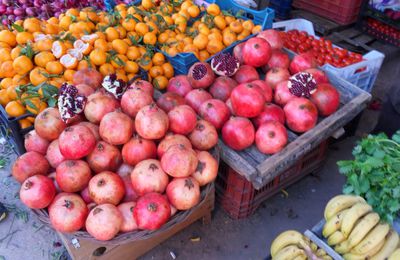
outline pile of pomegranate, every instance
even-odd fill
[[[187,104],[205,120],[212,124],[221,134],[223,142],[233,149],[239,151],[247,148],[255,144],[259,151],[266,154],[273,154],[282,150],[288,142],[287,128],[296,133],[303,133],[311,129],[317,124],[318,116],[328,116],[336,111],[340,104],[340,94],[330,83],[325,73],[317,68],[317,63],[312,53],[307,52],[296,56],[291,60],[287,54],[283,51],[284,41],[278,31],[270,29],[259,33],[258,35],[236,46],[232,55],[227,53],[218,55],[212,60],[210,64],[202,62],[195,63],[190,69],[188,75],[180,75],[171,79],[167,87],[168,92],[158,100],[159,106],[167,110],[180,105]],[[263,71],[266,79],[261,79],[259,71]]]
[[[33,209],[43,209],[47,208],[51,224],[57,231],[69,233],[84,229],[97,240],[110,240],[120,232],[131,232],[137,230],[155,230],[161,228],[178,210],[189,210],[201,201],[201,187],[211,182],[216,178],[218,170],[218,162],[208,151],[217,144],[218,136],[216,128],[206,121],[197,119],[196,112],[190,106],[182,104],[165,111],[153,101],[153,86],[146,81],[138,80],[129,86],[112,76],[103,79],[95,70],[84,70],[76,73],[73,85],[63,85],[59,94],[58,108],[47,108],[36,117],[34,130],[27,134],[25,141],[26,153],[18,158],[12,168],[12,176],[21,183],[20,198],[24,204]]]

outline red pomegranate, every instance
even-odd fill
[[[122,202],[126,202],[135,201],[137,200],[139,196],[138,195],[133,188],[131,180],[130,173],[128,174],[130,175],[123,176],[122,179],[124,183],[125,190],[125,194],[123,199]]]
[[[149,193],[141,197],[140,197],[134,209],[134,217],[139,229],[146,230],[156,230],[158,229],[167,222],[171,215],[171,209],[169,203],[166,198],[162,195],[158,193]]]
[[[136,202],[126,202],[121,204],[117,207],[120,212],[122,216],[122,224],[120,228],[121,233],[122,232],[130,232],[138,229],[138,227],[135,219],[133,215],[134,209],[136,205]]]
[[[30,132],[25,135],[24,145],[27,152],[34,151],[39,153],[43,155],[45,155],[47,151],[48,147],[50,143],[47,139],[43,138],[37,134],[35,130],[31,130]]]
[[[90,180],[92,176],[89,166],[85,161],[81,160],[68,160],[63,162],[57,167],[56,172],[56,180],[58,185],[62,191],[67,192],[78,192],[82,190],[87,187]]]
[[[49,107],[51,108],[47,108],[40,113],[38,115],[35,119],[34,127],[38,135],[43,138],[50,141],[57,139],[61,133],[66,127],[66,125],[62,120],[59,112],[58,109]]]
[[[95,147],[96,143],[96,140],[90,129],[82,125],[74,125],[66,128],[61,134],[59,138],[59,146],[61,154],[67,159],[76,160],[84,157],[91,153]]]
[[[215,75],[211,67],[208,63],[204,62],[197,62],[191,66],[188,73],[189,82],[194,89],[201,88],[208,88],[213,83],[215,79]]]
[[[234,57],[235,57],[239,60],[240,64],[243,64],[244,63],[243,59],[243,55],[242,54],[243,48],[245,43],[243,42],[241,43],[240,43],[234,47],[233,52]]]
[[[135,134],[123,147],[122,150],[122,157],[125,163],[134,166],[140,162],[144,160],[149,159],[156,158],[157,154],[157,148],[155,142],[151,140],[146,140]]]
[[[56,194],[56,189],[52,181],[49,177],[41,175],[37,175],[29,177],[25,180],[21,186],[19,195],[21,200],[24,204],[30,208],[35,209],[39,209],[46,208],[53,200]]]
[[[340,95],[336,88],[331,85],[332,84],[326,83],[322,83],[324,84],[318,84],[317,87],[317,91],[312,94],[311,96],[311,100],[317,107],[320,115],[324,116],[328,116],[332,114],[339,108],[340,104]]]
[[[212,124],[207,121],[203,120],[199,120],[196,124],[195,129],[190,133],[189,138],[195,149],[202,150],[208,150],[214,147],[218,142],[218,133],[216,129]]]
[[[223,101],[216,99],[210,99],[203,103],[200,107],[200,116],[215,126],[215,128],[220,129],[223,125],[229,118],[230,114],[229,108],[227,106]]]
[[[154,88],[152,84],[150,82],[142,80],[135,80],[128,88],[128,89],[135,88],[140,88],[144,90],[151,96],[155,95],[154,94]]]
[[[97,141],[101,140],[100,139],[99,128],[99,126],[89,122],[83,121],[85,122],[80,122],[79,125],[82,125],[88,128],[89,128]]]
[[[283,48],[284,42],[284,41],[281,36],[279,31],[273,29],[269,29],[259,33],[257,36],[258,37],[265,39],[270,45],[273,50],[279,50]]]
[[[289,81],[283,81],[279,83],[278,83],[276,87],[275,92],[274,100],[276,104],[283,106],[287,104],[290,100],[297,97],[291,93],[288,87],[288,85]]]
[[[49,217],[52,227],[59,232],[68,233],[76,232],[84,227],[86,218],[88,214],[88,208],[86,204],[80,196],[76,194],[72,193],[59,193],[54,199],[48,208]]]
[[[88,97],[88,101],[86,104],[84,111],[85,116],[87,120],[95,124],[99,124],[103,117],[107,114],[114,111],[120,107],[120,103],[115,98],[108,94],[102,94],[97,92]]]
[[[261,80],[254,80],[256,81],[252,81],[250,84],[257,86],[259,89],[261,94],[264,96],[265,102],[271,102],[273,98],[273,91],[271,87],[265,81]]]
[[[17,158],[12,168],[12,176],[20,183],[24,182],[28,178],[35,175],[47,175],[49,170],[49,164],[45,157],[39,153],[32,151],[33,152],[28,152],[24,154]]]
[[[317,85],[325,83],[329,83],[329,79],[325,72],[321,70],[314,68],[309,68],[311,69],[307,69],[303,72],[307,72],[311,74],[317,83]]]
[[[291,130],[295,132],[302,133],[307,131],[311,129],[316,125],[318,117],[318,111],[316,106],[309,100],[305,98],[293,98],[285,105],[284,109],[286,120],[287,125]]]
[[[88,85],[84,84],[80,84],[75,86],[78,91],[78,93],[76,94],[81,95],[87,97],[94,93],[95,91],[95,89],[94,89]]]
[[[189,106],[187,105],[181,105],[174,108],[168,112],[169,123],[170,129],[173,133],[178,134],[186,135],[193,131],[194,128],[196,124],[197,118],[196,112]]]
[[[232,91],[230,99],[232,104],[232,108],[237,116],[248,117],[250,118],[258,116],[262,112],[265,101],[264,95],[260,95],[260,92],[256,85],[249,83],[245,83],[238,86]]]
[[[196,112],[197,113],[199,113],[200,107],[204,102],[213,98],[210,93],[206,91],[203,89],[195,89],[191,91],[185,96],[186,105],[187,104],[193,108]]]
[[[247,65],[242,65],[233,77],[235,81],[239,84],[246,83],[256,80],[260,79],[260,77],[257,71],[254,67]]]
[[[123,222],[123,218],[121,213],[115,205],[110,204],[106,204],[98,205],[92,209],[87,217],[85,225],[88,233],[96,239],[101,241],[105,241],[110,240],[116,236],[120,230]]]
[[[193,178],[198,182],[200,186],[203,186],[214,181],[216,179],[218,172],[218,162],[209,152],[205,151],[201,151],[197,153],[198,161],[198,165],[196,171],[192,175]]]
[[[201,198],[200,191],[200,187],[197,181],[192,177],[187,177],[185,178],[175,178],[168,184],[166,193],[169,201],[173,206],[179,210],[187,210],[195,206],[199,203]]]
[[[306,52],[295,56],[292,60],[289,67],[291,74],[295,74],[299,72],[305,71],[306,69],[315,68],[317,67],[317,63],[312,53],[313,52]]]
[[[272,103],[266,103],[263,110],[260,115],[252,119],[252,121],[256,128],[257,128],[264,123],[271,121],[277,121],[284,125],[285,121],[285,116],[284,112],[282,108]]]
[[[287,69],[289,68],[290,60],[289,56],[284,52],[279,49],[277,49],[272,51],[271,57],[266,67],[270,68],[268,69],[275,68],[280,68]]]
[[[74,74],[73,79],[73,85],[85,84],[93,88],[94,89],[100,88],[102,83],[103,77],[96,69],[95,69],[88,68],[79,70]]]
[[[124,184],[121,178],[118,174],[109,171],[105,171],[93,176],[88,185],[89,189],[89,193],[92,200],[97,204],[112,203],[110,204],[117,205],[121,201],[125,193]]]
[[[133,170],[134,168],[135,167],[128,164],[124,163],[122,164],[121,164],[117,171],[117,174],[121,176],[121,177],[130,176],[130,174]]]
[[[189,77],[185,75],[179,75],[170,79],[168,84],[167,87],[167,91],[176,93],[183,97],[185,97],[187,93],[189,93],[192,89],[192,87],[189,80]]]
[[[115,145],[119,145],[127,143],[131,137],[134,132],[134,123],[132,119],[127,115],[119,111],[115,111],[109,113],[104,116],[100,123],[99,130],[100,135],[103,140],[110,144]]]
[[[225,102],[229,98],[232,91],[238,84],[235,80],[226,76],[219,76],[214,82],[210,88],[209,91],[213,98],[221,100]]]
[[[271,45],[265,39],[257,37],[250,39],[246,41],[244,46],[242,50],[242,52],[244,64],[249,65],[255,67],[259,67],[263,66],[267,64],[271,56],[272,48],[271,50]]]
[[[256,145],[259,151],[266,154],[274,154],[282,150],[286,146],[288,139],[287,131],[283,124],[277,121],[268,121],[270,122],[263,123],[258,129],[256,133],[255,140]]]
[[[46,153],[46,158],[48,161],[48,162],[52,168],[56,168],[59,164],[65,160],[65,158],[61,153],[59,147],[59,142],[57,138],[56,140],[52,141],[49,146]]]
[[[255,136],[255,130],[253,125],[249,119],[242,117],[231,117],[225,124],[222,129],[222,138],[226,145],[227,145],[233,149],[239,151],[245,149],[249,147],[253,144]]]
[[[165,152],[161,158],[161,165],[163,170],[169,175],[173,177],[185,177],[189,176],[195,172],[198,162],[197,156],[194,150],[188,148],[183,145],[179,144],[180,145],[175,145],[171,147]]]
[[[158,98],[157,103],[157,105],[163,110],[167,112],[168,112],[174,108],[175,107],[180,105],[184,105],[186,103],[184,98],[178,94],[173,92],[168,92],[163,94]]]
[[[142,108],[138,113],[135,120],[135,128],[138,134],[142,137],[146,139],[152,139],[150,140],[160,139],[165,136],[165,135],[168,130],[169,126],[169,122],[168,115],[154,103],[149,105]]]
[[[138,111],[143,107],[152,103],[153,101],[153,97],[144,90],[140,88],[131,88],[133,89],[128,89],[123,95],[121,99],[121,107],[123,112],[133,118],[137,115]]]
[[[131,174],[131,180],[133,188],[138,195],[142,196],[145,194],[153,192],[164,193],[169,181],[169,177],[163,170],[159,161],[154,159],[149,159],[139,162],[134,169]]]
[[[88,187],[84,188],[80,193],[80,195],[86,204],[92,203],[93,202],[91,198],[90,197],[89,191]]]
[[[91,169],[96,173],[104,171],[116,171],[122,162],[122,157],[120,152],[118,148],[103,141],[98,141],[94,149],[87,157],[87,161]]]
[[[231,114],[232,115],[236,115],[234,110],[233,109],[231,99],[229,98],[226,102],[226,104]]]
[[[290,76],[290,74],[288,70],[283,68],[272,68],[271,71],[270,69],[266,75],[266,76],[265,80],[269,86],[271,86],[273,90],[275,90],[278,83],[289,80]]]
[[[190,140],[185,136],[179,134],[175,134],[169,133],[164,138],[159,144],[157,148],[157,154],[158,158],[161,158],[166,151],[172,146],[177,145],[183,145],[188,148],[192,148],[192,145]]]

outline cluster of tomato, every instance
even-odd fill
[[[311,51],[313,52],[319,66],[326,64],[330,64],[336,67],[345,67],[358,62],[362,61],[362,55],[357,53],[351,52],[345,49],[338,48],[333,46],[331,41],[323,38],[322,37],[318,39],[304,31],[295,30],[291,30],[286,32],[281,32],[284,39],[284,46],[289,49],[297,53],[302,53],[306,52]]]
[[[367,28],[368,33],[369,33],[379,38],[395,45],[400,46],[400,31],[397,29],[389,25],[383,23],[377,20],[372,18],[368,18],[367,23],[368,27]]]

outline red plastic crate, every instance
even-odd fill
[[[300,9],[306,10],[326,18],[334,21],[339,24],[343,25],[347,25],[355,22],[359,14],[362,3],[362,0],[352,0],[354,1],[346,0],[293,0],[293,6]]]
[[[223,162],[221,161],[219,173],[216,182],[216,187],[217,199],[229,216],[235,219],[239,219],[246,218],[252,215],[260,205],[263,202],[281,190],[296,182],[305,176],[320,169],[322,166],[325,160],[328,142],[324,141],[315,149],[303,157],[299,159],[298,163],[292,167],[278,175],[275,179],[257,191],[251,183],[244,178]]]

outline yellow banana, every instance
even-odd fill
[[[271,258],[274,260],[291,260],[299,256],[306,256],[306,255],[305,251],[293,245],[290,245],[286,247],[277,252],[275,256]]]
[[[396,231],[392,230],[390,230],[386,238],[386,240],[383,246],[379,252],[370,259],[373,260],[384,260],[386,259],[395,251],[399,241],[399,236]]]
[[[341,225],[342,225],[343,217],[346,213],[348,210],[349,209],[344,209],[346,210],[341,211],[332,217],[325,223],[322,233],[324,237],[328,237],[336,231],[340,229]]]
[[[315,255],[319,257],[323,257],[323,256],[327,255],[326,251],[321,248],[319,249],[315,252]]]
[[[379,224],[373,229],[372,229],[364,239],[355,247],[351,250],[351,253],[360,255],[365,254],[371,250],[371,249],[376,247],[379,243],[383,241],[388,233],[390,228],[388,224]]]
[[[341,211],[350,207],[359,202],[365,202],[365,201],[362,197],[358,196],[350,195],[338,195],[330,200],[327,204],[325,208],[324,214],[325,220],[328,220],[336,214]]]
[[[318,246],[314,243],[312,243],[311,242],[310,247],[313,252],[316,252],[318,250]]]
[[[341,231],[345,237],[349,236],[357,220],[371,211],[372,211],[372,207],[369,205],[365,203],[361,202],[362,203],[357,203],[352,206],[344,216],[343,219],[341,227]]]
[[[385,240],[382,240],[378,245],[373,248],[368,252],[365,254],[361,255],[350,253],[344,254],[343,257],[346,260],[364,260],[369,259],[374,255],[380,251],[383,246],[385,242]]]
[[[274,257],[277,253],[277,252],[286,247],[290,245],[299,245],[302,247],[306,246],[305,245],[304,236],[300,233],[294,230],[289,230],[282,233],[275,238],[271,245],[271,256]]]
[[[349,244],[349,247],[352,248],[359,244],[362,240],[378,223],[380,218],[378,214],[374,212],[371,212],[362,218],[355,226],[353,230],[350,234],[347,240]]]
[[[349,252],[351,249],[350,244],[349,246],[348,240],[346,240],[340,243],[341,244],[336,245],[334,249],[337,253],[341,254],[345,254]]]
[[[342,242],[346,239],[344,235],[339,231],[334,232],[330,237],[329,235],[329,238],[327,240],[328,245],[333,246],[338,244]]]
[[[292,260],[307,260],[307,256],[305,255],[300,255],[296,257]]]
[[[397,249],[392,253],[388,259],[389,260],[396,260],[400,259],[400,248]]]

